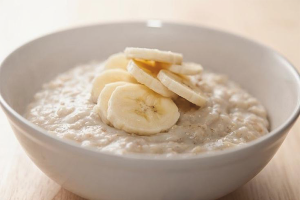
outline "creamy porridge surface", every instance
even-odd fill
[[[229,80],[225,76],[207,72],[200,75],[193,76],[192,79],[208,98],[207,105],[201,109],[182,98],[178,98],[175,102],[180,110],[180,117],[177,123],[172,128],[165,132],[150,136],[140,136],[119,130],[102,123],[98,115],[93,109],[95,105],[91,100],[91,82],[94,78],[103,68],[101,63],[94,63],[92,64],[82,65],[60,75],[50,82],[44,85],[42,90],[35,95],[33,102],[28,106],[25,116],[28,120],[47,130],[50,133],[64,139],[72,140],[85,147],[118,154],[138,153],[171,155],[182,154],[194,154],[216,150],[221,150],[226,148],[244,144],[257,138],[267,133],[269,124],[267,118],[266,110],[259,102],[236,84]]]

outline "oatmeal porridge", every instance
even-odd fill
[[[184,96],[185,87],[180,92],[178,87],[174,88],[174,93],[171,85],[166,84],[159,77],[157,84],[163,83],[167,88],[160,87],[151,88],[154,83],[148,87],[143,81],[146,77],[140,80],[134,73],[134,69],[113,69],[108,62],[104,63],[96,62],[81,65],[61,74],[51,81],[43,85],[43,89],[36,94],[32,103],[28,106],[25,116],[28,120],[60,138],[73,141],[87,148],[95,148],[99,150],[119,154],[137,153],[170,155],[183,154],[195,154],[228,148],[244,144],[268,133],[269,124],[266,111],[259,101],[225,76],[206,71],[198,68],[194,75],[186,75],[188,82],[194,87],[186,87],[195,91],[196,95],[201,93],[201,96]],[[122,70],[133,75],[125,80],[123,75],[121,82],[103,90],[111,91],[106,101],[102,100],[103,106],[106,107],[104,114],[99,113],[100,96],[105,92],[100,93],[93,99],[93,82],[96,77],[107,71],[106,67],[110,70]],[[151,93],[150,97],[144,98],[142,103],[147,101],[156,102],[150,111],[137,101],[131,104],[123,100],[142,91],[141,96]],[[146,65],[152,69],[148,61],[138,64],[139,61],[125,61],[117,58],[119,68],[124,65],[136,64],[140,67]],[[176,63],[162,68],[155,74],[160,73],[169,67],[176,75],[179,66],[186,65],[175,60]],[[129,126],[130,120],[138,115],[141,119],[133,123],[133,128]],[[193,73],[194,66],[186,64],[187,73]],[[134,94],[126,92],[122,88],[138,90]],[[137,107],[144,110],[138,112],[128,109]],[[151,56],[146,58],[137,58],[151,60]],[[185,77],[178,75],[184,81]],[[114,109],[113,106],[121,106]],[[191,72],[187,70],[191,67]],[[113,98],[118,100],[113,102]],[[162,104],[164,100],[166,104]],[[155,116],[153,114],[155,108]]]

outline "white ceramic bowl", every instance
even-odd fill
[[[99,25],[73,29],[52,34],[38,39],[28,43],[13,52],[2,64],[0,74],[1,104],[19,141],[31,159],[45,174],[68,190],[85,198],[107,200],[151,200],[214,199],[227,194],[246,183],[258,173],[271,159],[283,141],[287,133],[297,118],[299,113],[300,83],[298,74],[289,62],[271,49],[241,37],[208,28],[149,21],[144,23],[126,23]],[[155,48],[183,53],[185,60],[199,62],[207,69],[220,73],[226,74],[260,100],[267,109],[271,125],[271,132],[264,136],[243,146],[222,151],[199,155],[187,158],[157,158],[147,155],[131,155],[121,156],[89,150],[67,141],[60,140],[23,118],[22,115],[27,104],[31,101],[34,94],[41,88],[42,84],[50,80],[55,76],[79,64],[94,60],[103,60],[111,54],[121,51],[128,46]]]

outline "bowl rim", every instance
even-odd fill
[[[75,142],[61,139],[56,136],[49,133],[45,130],[29,121],[24,117],[13,109],[4,99],[2,95],[2,91],[0,89],[0,104],[4,110],[10,114],[21,123],[25,125],[28,128],[36,131],[49,139],[59,142],[62,145],[66,145],[74,150],[87,154],[97,156],[95,157],[104,156],[113,157],[117,159],[144,160],[157,160],[161,162],[189,160],[196,160],[206,158],[214,158],[243,151],[258,145],[263,142],[271,139],[281,133],[283,133],[290,128],[297,119],[300,113],[300,74],[294,66],[282,55],[275,50],[265,45],[248,38],[226,31],[211,27],[187,23],[168,22],[160,20],[142,20],[140,21],[127,21],[117,22],[99,23],[82,26],[79,26],[49,33],[31,40],[20,46],[8,54],[6,56],[0,65],[0,76],[4,65],[10,58],[14,54],[18,51],[33,43],[43,39],[49,37],[63,33],[70,32],[77,30],[101,26],[112,26],[127,25],[144,26],[150,28],[168,28],[173,27],[202,29],[219,33],[225,35],[237,38],[246,42],[249,42],[268,51],[285,63],[285,67],[291,72],[296,80],[298,88],[298,95],[297,104],[292,114],[280,126],[268,133],[252,141],[246,143],[242,145],[230,148],[197,154],[179,154],[175,156],[168,156],[164,154],[160,155],[146,154],[118,154],[110,152],[100,151],[95,148],[89,148],[83,147]],[[15,122],[11,121],[9,122],[13,123]]]

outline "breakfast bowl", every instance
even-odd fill
[[[223,196],[235,190],[250,180],[264,168],[274,155],[284,140],[289,130],[299,115],[300,103],[300,80],[297,71],[285,58],[267,47],[239,36],[205,27],[167,23],[159,21],[149,21],[145,22],[104,24],[72,29],[48,35],[27,43],[16,50],[5,59],[0,68],[0,102],[5,113],[17,138],[29,157],[46,175],[66,189],[82,197],[89,199],[113,200],[136,199],[150,200],[161,199],[167,200],[196,199],[215,199]],[[267,110],[270,123],[270,132],[248,143],[227,149],[202,153],[195,155],[183,155],[170,157],[147,154],[127,154],[121,155],[109,153],[90,148],[85,148],[69,140],[62,140],[27,120],[23,117],[26,107],[32,100],[35,93],[41,89],[43,84],[49,81],[59,74],[68,70],[76,65],[94,60],[102,61],[113,53],[122,51],[127,46],[154,48],[182,52],[187,60],[201,63],[205,69],[227,75],[260,101]]]

